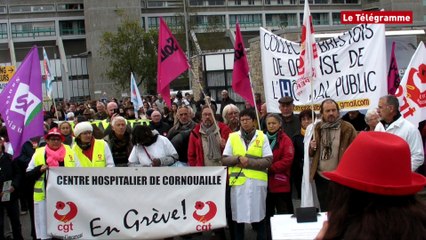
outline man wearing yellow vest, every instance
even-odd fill
[[[81,167],[115,167],[111,151],[107,143],[102,139],[95,139],[93,136],[93,129],[92,125],[88,122],[81,122],[76,125],[74,130],[75,138],[75,144],[73,145],[73,149],[80,161]]]
[[[52,128],[45,136],[46,144],[48,144],[44,147],[37,148],[30,161],[27,168],[27,173],[26,175],[28,180],[35,182],[34,187],[34,212],[35,230],[37,239],[51,239],[51,236],[47,233],[46,198],[45,190],[46,184],[46,178],[45,173],[48,168],[57,167],[80,167],[79,159],[68,145],[63,144],[64,138],[63,136],[57,128]]]
[[[244,240],[244,223],[253,223],[257,230],[257,239],[266,239],[266,232],[264,219],[266,214],[266,201],[268,176],[267,171],[272,162],[272,152],[268,140],[262,131],[255,129],[256,113],[251,109],[246,109],[240,112],[239,118],[241,127],[240,131],[235,132],[230,134],[225,147],[222,161],[223,165],[228,166],[228,171],[230,191],[230,204],[232,215],[232,226],[230,227],[232,239],[239,240]]]

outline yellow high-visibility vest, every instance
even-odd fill
[[[37,179],[34,185],[34,201],[37,202],[43,201],[45,198],[45,174],[43,173],[38,180]],[[46,164],[45,153],[45,147],[39,147],[41,148],[37,148],[34,154],[34,162],[35,166],[38,166]],[[64,159],[64,166],[67,167],[74,167],[76,166],[74,157],[74,153],[68,145],[64,145],[66,152]]]
[[[244,156],[248,155],[256,157],[262,157],[263,153],[263,145],[265,140],[265,136],[263,132],[259,130],[255,130],[257,135],[256,138],[253,142],[248,148],[247,150],[240,138],[241,138],[238,132],[231,133],[229,136],[230,143],[232,147],[233,152],[233,156]],[[263,181],[268,181],[268,176],[266,172],[255,170],[242,168],[233,166],[228,168],[229,180],[229,186],[235,186],[242,185],[246,182],[247,178],[255,179]]]
[[[105,143],[104,140],[100,139],[100,140],[96,139],[95,138],[93,151],[92,158],[90,159],[84,154],[82,149],[76,144],[74,144],[73,149],[77,156],[80,161],[80,165],[83,167],[106,167],[105,147]]]

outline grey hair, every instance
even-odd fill
[[[271,117],[276,119],[280,124],[282,127],[282,118],[277,114],[273,113],[269,113],[269,115],[268,113],[265,119],[266,121],[268,118],[272,118]]]
[[[364,119],[366,123],[369,121],[370,117],[374,115],[374,114],[378,115],[377,108],[372,108],[368,109],[368,110],[365,115],[365,118]]]
[[[227,113],[231,110],[234,109],[239,113],[240,113],[240,109],[235,105],[233,104],[229,104],[225,106],[222,113],[222,116],[224,120],[225,125],[226,124],[228,124],[228,121],[226,117]]]
[[[112,127],[113,126],[117,123],[117,121],[121,120],[125,122],[126,126],[127,125],[127,121],[124,117],[120,116],[115,116],[117,117],[114,117],[111,123]]]

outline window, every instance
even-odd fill
[[[6,39],[8,38],[7,29],[7,24],[5,23],[1,23],[0,26],[0,39]]]
[[[60,11],[74,11],[83,10],[84,8],[84,4],[58,4],[57,6],[57,10]]]
[[[266,14],[266,26],[269,27],[278,27],[282,28],[294,26],[297,26],[297,14]]]
[[[189,0],[189,5],[192,6],[203,6],[204,0]],[[210,5],[210,0],[209,3]]]
[[[237,19],[239,22],[241,27],[258,27],[262,26],[262,19],[261,14],[243,14],[239,15],[230,15],[230,25],[235,27]]]
[[[327,13],[311,13],[312,17],[313,24],[316,25],[329,25],[329,14]]]
[[[225,15],[197,15],[193,16],[190,16],[191,25],[195,26],[198,28],[210,30],[215,30],[224,29],[225,27]]]
[[[335,25],[339,25],[341,24],[340,19],[340,13],[332,13],[332,24]]]
[[[225,1],[223,0],[208,0],[208,5],[211,6],[221,6],[225,5]]]
[[[85,33],[85,31],[84,20],[72,20],[70,21],[61,21],[59,22],[60,32],[61,35],[84,35]]]
[[[38,22],[16,23],[12,23],[11,27],[12,29],[12,37],[30,37],[34,38],[42,36],[55,36],[55,25],[53,21],[51,22]]]
[[[28,5],[10,6],[9,7],[9,12],[12,13],[19,13],[38,12],[51,12],[55,11],[54,5],[53,4],[51,5],[32,5],[34,6]]]
[[[332,0],[332,3],[335,4],[343,4],[345,0]]]
[[[0,14],[4,14],[7,13],[7,7],[5,6],[0,6]]]

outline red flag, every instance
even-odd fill
[[[158,45],[157,80],[157,92],[160,93],[168,106],[171,107],[170,94],[170,83],[190,67],[189,66],[186,56],[173,35],[169,29],[165,21],[160,17],[159,41]]]
[[[242,98],[246,100],[252,106],[254,106],[254,102],[250,79],[249,76],[249,68],[247,59],[247,55],[245,49],[242,37],[240,30],[239,24],[237,21],[236,28],[236,37],[234,49],[234,62],[232,78],[232,87],[235,93],[239,94]]]
[[[390,94],[394,95],[400,84],[401,80],[399,73],[397,62],[395,55],[395,47],[396,45],[394,41],[392,44],[392,49],[391,53],[389,69],[388,74],[388,94]]]
[[[308,2],[309,1],[305,0],[303,22],[301,41],[301,51],[299,59],[300,60],[299,71],[299,78],[296,83],[296,95],[303,101],[307,101],[310,93],[308,90],[308,86],[312,86],[311,82],[316,75],[315,66],[315,60],[318,56],[314,36],[314,30]]]

